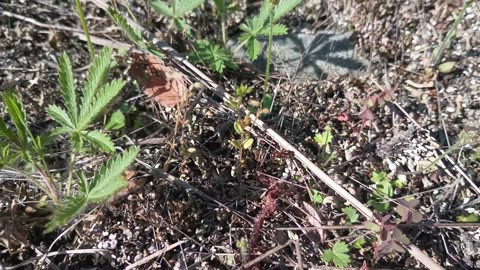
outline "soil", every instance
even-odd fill
[[[178,66],[176,59],[167,57],[162,64],[170,68],[169,74],[182,73],[186,79],[178,84],[187,84],[183,101],[171,109],[159,104],[141,89],[142,83],[132,79],[131,66],[136,58],[130,53],[119,50],[115,57],[116,66],[109,77],[126,79],[128,83],[105,114],[123,106],[130,108],[124,129],[110,133],[116,145],[122,149],[133,143],[142,147],[137,161],[129,171],[128,186],[108,202],[94,206],[63,228],[47,234],[42,233],[52,211],[42,201],[43,193],[20,174],[3,168],[0,173],[0,269],[70,269],[125,269],[135,263],[145,262],[135,269],[239,269],[243,267],[255,269],[330,269],[322,256],[340,240],[348,245],[349,267],[356,269],[422,269],[426,267],[408,253],[388,249],[400,240],[383,239],[373,232],[359,227],[367,219],[361,215],[353,222],[344,209],[354,205],[337,194],[293,156],[292,152],[283,149],[265,132],[251,125],[252,149],[239,151],[230,142],[241,137],[235,132],[234,122],[242,118],[211,91],[192,85],[199,77]],[[475,269],[480,267],[479,193],[480,157],[480,4],[473,0],[436,64],[434,56],[464,5],[462,1],[335,1],[316,0],[301,4],[283,20],[291,32],[353,31],[357,51],[370,63],[362,76],[330,74],[326,79],[294,82],[278,73],[273,74],[268,89],[274,96],[273,108],[262,119],[347,191],[377,214],[390,220],[383,228],[401,228],[404,237],[444,269]],[[80,36],[83,32],[74,4],[51,0],[37,1],[11,0],[0,4],[0,91],[13,88],[22,98],[33,134],[52,130],[56,124],[44,111],[49,104],[62,104],[59,88],[57,59],[64,51],[70,57],[79,87],[86,76],[90,58],[86,42]],[[157,14],[142,1],[111,1],[127,14],[126,3],[142,25],[181,53],[187,54],[192,46],[181,33],[169,28],[169,19]],[[245,84],[255,88],[244,104],[261,101],[264,75],[256,72],[247,64],[240,64],[240,70],[216,74],[198,63],[198,68],[232,94],[236,85]],[[132,45],[102,9],[89,0],[84,9],[92,36]],[[213,39],[221,32],[210,2],[188,15],[187,21],[194,28],[194,36]],[[48,159],[52,172],[64,175],[68,164],[69,137],[61,137],[50,144]],[[257,12],[262,1],[240,1],[240,7],[229,18],[229,36],[237,36],[242,19]],[[98,153],[81,155],[74,167],[90,174],[108,157]],[[388,180],[392,194],[387,202],[374,199],[382,185],[374,181],[379,175]],[[0,117],[9,121],[3,101],[0,106]],[[322,146],[321,134],[330,136],[331,141]],[[307,229],[319,226],[341,226],[341,228]],[[449,61],[455,64],[450,68],[438,68]],[[464,224],[466,216],[477,217]],[[413,222],[418,213],[422,220]]]

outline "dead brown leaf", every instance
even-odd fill
[[[143,89],[144,93],[151,98],[164,107],[171,108],[180,103],[187,89],[184,76],[180,73],[165,65],[153,56],[147,55],[134,54],[133,56],[134,62],[129,70],[129,74],[136,80]]]
[[[321,227],[322,225],[321,223],[321,219],[316,210],[312,206],[305,202],[303,202],[303,205],[308,214],[307,215],[307,220],[312,226],[317,227]],[[320,243],[323,243],[324,241],[324,230],[322,229],[317,229],[318,234],[319,232],[320,239]]]

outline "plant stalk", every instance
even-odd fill
[[[68,181],[67,180],[66,195],[69,196],[70,196],[71,187],[72,183],[74,167],[76,156],[76,155],[75,151],[72,151],[72,153],[69,166]]]
[[[469,0],[464,3],[464,4],[460,12],[446,36],[445,38],[440,45],[437,52],[434,56],[434,64],[437,65],[439,64],[442,58],[443,53],[446,48],[447,44],[451,41],[456,32],[459,23],[464,16],[465,12],[467,8],[473,1],[474,0]]]
[[[81,0],[75,0],[76,8],[80,18],[82,26],[86,36],[87,40],[88,48],[92,59],[94,58],[95,54],[92,42],[91,41],[87,24],[85,18],[80,1]]]
[[[270,69],[271,58],[271,54],[273,39],[273,8],[272,8],[269,14],[269,25],[270,29],[269,30],[267,58],[267,61],[265,74],[264,91],[264,96],[267,92],[268,88],[268,84]]]

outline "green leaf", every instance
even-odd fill
[[[184,32],[189,36],[191,36],[191,26],[185,22],[185,20],[177,18],[174,19],[174,24],[178,30]]]
[[[438,66],[438,71],[441,73],[448,73],[452,72],[455,67],[456,62],[452,61],[448,61],[443,63]]]
[[[116,110],[111,116],[109,121],[108,122],[105,127],[106,130],[114,130],[122,128],[124,125],[125,127],[125,117],[122,111],[120,110]]]
[[[182,17],[186,15],[187,13],[192,11],[196,8],[200,6],[206,0],[174,0],[172,1],[177,3],[174,7],[174,15],[177,17]]]
[[[390,203],[386,202],[379,202],[378,200],[370,199],[372,200],[368,200],[367,203],[372,206],[375,210],[381,213],[385,213],[389,211],[390,207]]]
[[[249,138],[245,140],[244,139],[243,145],[243,149],[250,149],[252,146],[254,142],[254,139],[253,138]]]
[[[45,234],[51,232],[57,228],[62,226],[71,221],[72,219],[81,214],[87,205],[87,198],[84,196],[77,196],[68,198],[66,202],[58,207],[52,216],[52,220],[47,224],[47,229],[45,230]]]
[[[155,0],[150,3],[154,10],[157,12],[162,14],[173,18],[174,17],[174,13],[171,7],[167,6],[164,2],[159,0]]]
[[[325,128],[324,132],[323,132],[320,134],[316,134],[314,138],[315,142],[316,142],[321,146],[325,146],[331,143],[333,137],[331,131],[332,130],[330,126],[328,124]]]
[[[363,226],[367,229],[377,233],[380,232],[380,227],[377,223],[370,221],[365,221],[364,223],[363,221]]]
[[[227,67],[233,70],[237,69],[238,66],[233,59],[230,53],[218,45],[212,44],[207,40],[201,40],[193,43],[195,50],[190,53],[189,56],[191,59],[192,63],[198,63],[203,62],[216,72],[222,73]]]
[[[112,8],[109,8],[107,11],[110,16],[116,25],[120,27],[131,41],[132,41],[137,45],[142,48],[146,49],[149,51],[154,50],[148,47],[152,46],[143,39],[141,32],[137,29],[132,27],[122,15]],[[157,50],[155,50],[157,56],[161,57],[165,56],[162,53]]]
[[[78,181],[79,191],[85,195],[86,196],[88,195],[90,188],[88,181],[84,173],[80,171],[77,171],[76,173]]]
[[[342,209],[342,211],[346,214],[348,222],[351,224],[358,222],[359,215],[356,210],[356,209],[350,206],[347,207]]]
[[[266,25],[268,21],[269,15],[269,5],[268,0],[266,0],[260,9],[259,14],[258,14],[248,21],[251,26],[251,28],[255,34],[255,38]]]
[[[242,145],[239,140],[231,140],[231,144],[236,148],[238,149],[242,149]]]
[[[116,150],[115,149],[114,145],[110,138],[101,133],[97,131],[81,131],[80,133],[84,139],[92,144],[92,146],[103,151],[107,153],[112,153]]]
[[[386,172],[382,171],[378,173],[374,171],[372,174],[371,180],[375,183],[380,184],[380,182],[384,181],[385,180],[389,180]]]
[[[470,214],[464,214],[457,216],[457,222],[468,223],[477,223],[479,221],[479,217],[476,215],[472,213]]]
[[[77,128],[82,131],[88,125],[92,122],[105,107],[107,105],[111,102],[114,97],[118,95],[118,94],[125,84],[125,81],[120,79],[116,79],[105,85],[103,89],[96,94],[91,103],[85,107],[82,107],[78,125]]]
[[[349,265],[351,261],[350,256],[348,253],[349,251],[347,244],[341,241],[337,242],[333,245],[332,249],[329,249],[325,250],[322,256],[322,260],[327,263],[333,262],[336,267],[345,267]]]
[[[314,189],[312,189],[312,202],[315,204],[322,204],[325,198],[322,194],[318,193],[320,192]]]
[[[109,73],[112,57],[112,49],[108,48],[103,48],[100,52],[94,59],[87,76],[85,85],[82,92],[83,97],[81,99],[81,108],[84,108],[91,104],[93,98],[100,88],[104,86],[108,77],[108,71]]]
[[[362,237],[358,239],[354,242],[353,247],[357,249],[362,249],[364,245],[365,243],[366,245],[366,241],[364,237]]]
[[[284,35],[288,34],[288,29],[285,25],[281,24],[274,24],[273,27],[272,32],[273,36]],[[262,35],[269,36],[270,32],[270,31],[269,27],[267,27],[261,31],[260,34]]]
[[[55,128],[51,131],[49,135],[52,137],[64,134],[70,133],[73,131],[69,128],[61,127],[57,128]]]
[[[111,178],[107,180],[102,180],[100,181],[104,181],[109,183],[103,186],[101,182],[96,188],[93,188],[89,191],[88,196],[88,200],[99,203],[97,202],[102,202],[108,199],[127,185],[127,183],[124,176],[122,175],[118,175],[116,176]]]
[[[46,110],[47,114],[55,121],[60,124],[63,128],[65,128],[69,130],[73,130],[75,129],[74,124],[70,118],[67,112],[61,108],[55,105],[49,105],[47,109]]]
[[[262,98],[261,102],[262,106],[262,109],[268,109],[270,111],[272,107],[273,103],[273,97],[269,94],[265,94]]]
[[[235,122],[234,123],[234,128],[237,134],[242,135],[244,132],[243,128],[239,122],[237,121]]]
[[[17,146],[23,149],[27,149],[28,135],[28,128],[26,122],[26,115],[24,107],[22,103],[15,93],[11,90],[6,90],[3,94],[4,103],[5,103],[7,111],[14,124],[16,128],[16,136],[14,135]],[[2,120],[1,128],[4,135],[8,135],[8,130],[6,133],[6,127]]]
[[[19,144],[18,137],[8,128],[7,127],[4,121],[0,117],[0,136],[18,145]]]
[[[59,59],[59,79],[60,87],[67,111],[69,117],[75,126],[77,122],[78,111],[77,106],[76,95],[72,68],[70,60],[67,54],[63,53]]]
[[[250,59],[250,60],[255,61],[258,57],[260,55],[261,49],[260,44],[258,40],[254,38],[250,38],[247,44],[247,54]]]
[[[90,190],[88,196],[89,201],[100,202],[106,199],[117,191],[126,184],[126,182],[121,175],[135,159],[135,158],[138,153],[139,149],[135,147],[131,147],[121,155],[116,155],[108,160],[107,165],[102,165],[99,171],[95,174],[91,183],[90,184]]]
[[[278,4],[275,7],[273,13],[273,21],[275,22],[277,21],[286,14],[295,8],[301,1],[302,0],[280,0]]]

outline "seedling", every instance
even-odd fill
[[[265,0],[258,15],[250,19],[247,19],[245,23],[240,26],[240,29],[244,32],[240,38],[240,44],[234,51],[234,53],[247,44],[247,54],[252,61],[256,60],[260,54],[260,44],[258,40],[258,36],[268,36],[268,43],[267,60],[264,84],[264,97],[268,96],[267,91],[270,70],[271,56],[271,52],[273,40],[273,36],[283,35],[287,35],[287,28],[285,25],[276,23],[279,19],[289,12],[299,4],[301,0]]]
[[[366,243],[366,241],[364,237],[360,237],[360,238],[356,240],[353,244],[353,247],[357,249],[362,249],[363,247]]]
[[[323,202],[325,198],[325,196],[319,193],[320,192],[314,189],[312,189],[312,201],[313,203],[318,205],[323,203]]]
[[[326,263],[333,263],[337,267],[343,268],[349,265],[351,261],[347,244],[345,242],[339,241],[341,242],[336,242],[331,249],[328,249],[324,250],[324,252],[322,256],[322,260]]]
[[[387,201],[393,196],[393,185],[392,187],[393,182],[389,179],[386,172],[383,171],[378,173],[373,171],[371,181],[375,183],[374,186],[374,190],[370,200],[367,202],[371,205],[378,211],[382,213],[387,212],[390,208],[390,202]]]
[[[336,152],[331,150],[331,145],[333,137],[332,132],[332,128],[328,125],[327,125],[324,130],[321,134],[316,134],[314,138],[315,142],[319,145],[320,149],[320,151],[319,156],[321,161],[326,164],[336,157]]]
[[[5,167],[19,172],[41,189],[53,202],[56,209],[53,214],[51,220],[47,225],[47,232],[64,225],[77,216],[91,203],[100,203],[111,197],[127,183],[122,174],[133,161],[138,152],[138,148],[132,147],[125,151],[123,155],[116,155],[109,159],[107,163],[101,166],[90,181],[82,171],[75,171],[74,167],[77,153],[89,151],[88,147],[108,153],[113,153],[115,149],[111,139],[99,131],[87,129],[119,92],[125,83],[121,80],[116,80],[106,83],[111,61],[111,49],[103,49],[94,60],[88,74],[80,100],[75,88],[71,64],[66,54],[62,55],[59,60],[59,77],[61,93],[64,101],[64,108],[51,104],[47,109],[47,113],[61,126],[56,128],[49,134],[45,133],[34,136],[27,125],[26,114],[23,104],[13,91],[8,90],[3,93],[3,99],[15,129],[9,128],[5,122],[0,119],[0,168]],[[61,135],[70,136],[71,146],[70,165],[68,171],[68,182],[62,181],[63,177],[58,178],[49,173],[49,167],[45,158],[48,142]],[[74,174],[78,184],[77,194],[71,197],[71,188]],[[42,176],[42,181],[38,181],[29,173],[31,168]],[[119,123],[118,114],[111,119],[109,123]],[[111,124],[111,129],[116,126]]]
[[[342,208],[343,213],[345,213],[347,217],[347,223],[349,224],[353,224],[358,222],[359,215],[355,208],[349,206],[345,208]]]

